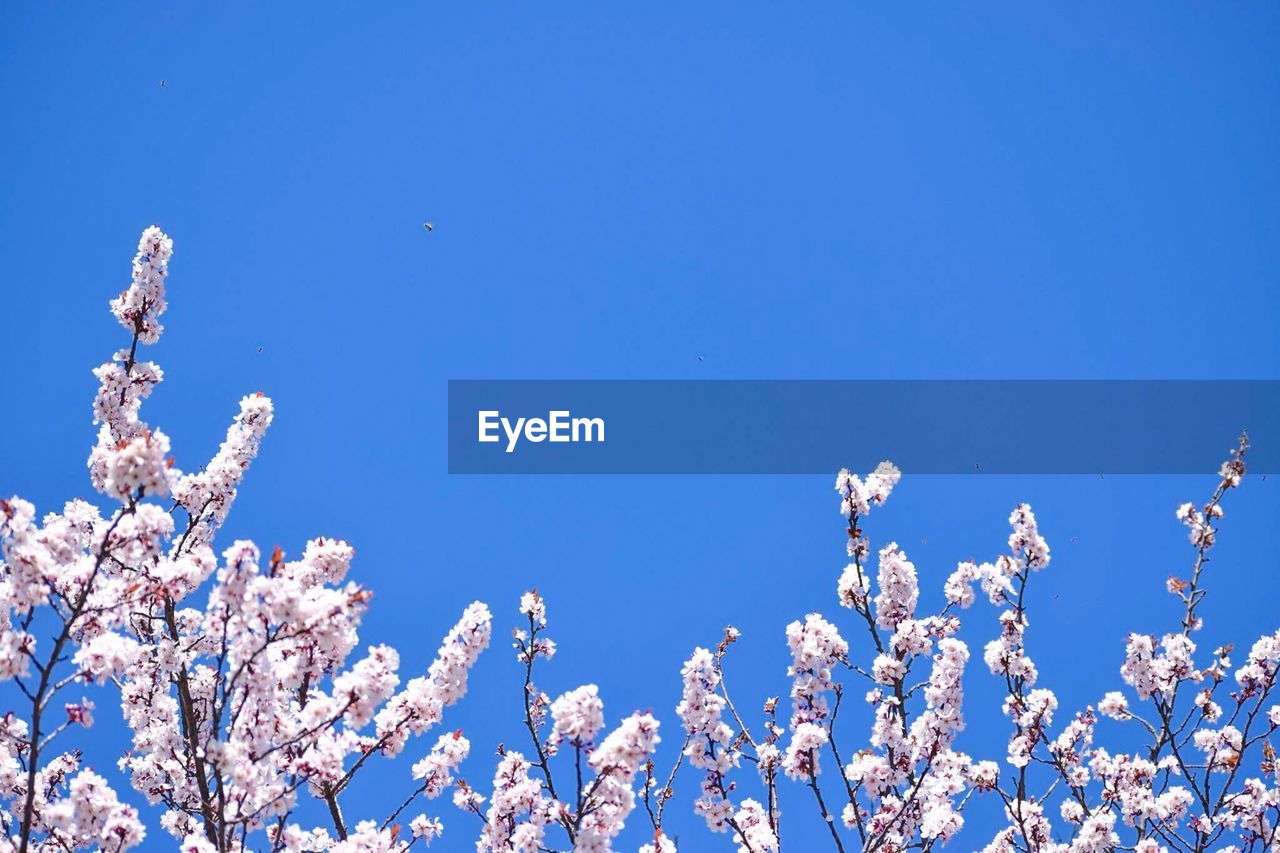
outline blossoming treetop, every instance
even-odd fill
[[[408,770],[405,791],[387,793],[376,815],[348,815],[346,796],[368,762],[404,753],[466,695],[470,669],[491,641],[492,617],[484,603],[472,603],[446,634],[428,671],[402,681],[397,650],[381,644],[357,651],[370,591],[346,578],[355,552],[346,542],[317,537],[295,559],[237,540],[216,553],[213,544],[275,413],[263,394],[245,396],[215,457],[191,474],[176,467],[167,436],[141,419],[141,405],[164,377],[138,350],[159,340],[172,242],[154,226],[142,234],[129,287],[110,306],[132,340],[99,369],[93,413],[100,430],[87,467],[107,510],[76,499],[38,521],[33,505],[17,497],[0,501],[0,680],[13,683],[16,706],[0,720],[0,850],[127,850],[147,837],[138,811],[62,742],[94,722],[93,702],[63,699],[77,683],[112,684],[133,739],[117,768],[138,795],[161,810],[160,827],[187,851],[402,851],[440,837],[444,824],[418,808],[451,789],[454,805],[477,821],[479,851],[610,851],[641,808],[645,853],[676,851],[664,819],[687,781],[695,814],[745,853],[778,853],[784,833],[777,791],[794,783],[813,801],[813,815],[789,814],[787,823],[814,820],[836,851],[927,851],[959,837],[973,796],[998,799],[1007,823],[986,845],[987,852],[1280,850],[1280,792],[1272,739],[1280,725],[1280,706],[1273,701],[1280,659],[1280,631],[1259,638],[1234,670],[1228,646],[1197,663],[1201,605],[1224,496],[1242,482],[1246,441],[1232,453],[1208,502],[1177,508],[1193,547],[1190,573],[1167,583],[1180,608],[1165,636],[1129,635],[1119,673],[1130,692],[1100,689],[1098,702],[1055,724],[1060,701],[1041,681],[1026,642],[1034,576],[1050,565],[1050,550],[1029,505],[1014,508],[1007,552],[987,562],[962,561],[946,580],[941,611],[920,613],[919,572],[898,543],[873,547],[863,524],[897,487],[901,473],[887,462],[864,478],[842,470],[836,480],[850,560],[834,584],[842,620],[813,613],[788,625],[790,713],[769,696],[756,715],[730,697],[725,660],[741,633],[730,626],[714,648],[696,647],[680,671],[679,750],[665,769],[657,768],[660,721],[652,712],[633,712],[610,729],[598,686],[578,683],[553,698],[534,683],[556,651],[543,598],[533,590],[519,601],[522,624],[513,634],[518,676],[523,680],[521,749],[500,747],[491,785],[473,786],[458,775],[472,745],[460,730],[443,731]],[[979,593],[1000,611],[981,661],[1003,688],[1010,735],[1001,761],[972,757],[960,749],[965,724],[963,678],[972,655],[959,636],[960,612],[974,605]],[[1100,746],[1099,716],[1138,728],[1149,742],[1137,752]],[[873,723],[865,735],[847,733],[840,712],[860,682]]]

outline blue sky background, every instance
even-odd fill
[[[83,462],[91,444],[92,369],[124,341],[105,303],[124,287],[139,230],[157,221],[176,238],[165,338],[150,353],[167,373],[145,416],[172,436],[181,467],[195,468],[213,453],[242,393],[262,389],[275,398],[278,417],[220,542],[242,537],[297,553],[313,535],[346,537],[360,551],[353,574],[377,592],[363,638],[400,647],[406,675],[423,670],[463,605],[480,597],[496,610],[499,640],[476,669],[471,697],[448,718],[474,739],[465,775],[487,787],[496,743],[525,748],[516,722],[521,676],[504,641],[520,591],[536,584],[547,596],[560,653],[540,680],[552,695],[588,680],[600,684],[609,720],[652,706],[675,741],[680,661],[731,621],[746,633],[732,660],[735,698],[745,708],[787,690],[784,624],[820,608],[866,653],[855,625],[834,601],[845,545],[829,477],[466,478],[445,474],[447,378],[1276,378],[1280,212],[1280,8],[1264,4],[1072,4],[1070,8],[929,5],[908,9],[708,2],[682,9],[604,5],[321,4],[4,6],[0,14],[0,227],[5,253],[0,349],[9,384],[0,452],[0,493],[21,493],[46,511],[90,491]],[[1178,617],[1162,581],[1191,564],[1175,504],[1208,495],[1212,478],[910,477],[911,472],[868,528],[876,547],[896,538],[919,567],[928,605],[957,560],[1000,553],[1013,503],[1032,502],[1056,556],[1032,589],[1030,651],[1068,709],[1116,688],[1125,632],[1173,629]],[[1204,644],[1247,644],[1277,623],[1278,483],[1254,478],[1231,498],[1211,577]],[[971,724],[961,746],[999,759],[1006,735],[995,684],[976,660],[967,682]],[[409,788],[409,766],[428,740],[353,791],[349,817],[383,817],[379,804]],[[783,803],[788,847],[811,850],[824,833],[803,790],[788,787]],[[688,850],[726,849],[688,812],[698,781],[686,774],[669,817]],[[125,745],[104,692],[90,760],[104,767]],[[473,823],[442,801],[447,850],[471,849]],[[976,604],[964,637],[977,649],[997,631],[994,610]],[[982,846],[993,825],[980,808],[956,848]],[[621,849],[642,844],[646,823],[637,815]],[[846,750],[865,734],[861,720],[843,735]],[[146,849],[170,846],[157,827]]]

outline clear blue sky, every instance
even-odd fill
[[[105,301],[124,287],[138,231],[156,221],[176,238],[166,336],[152,354],[167,372],[147,414],[171,436],[182,467],[195,468],[213,452],[242,392],[263,389],[276,399],[278,417],[221,541],[243,536],[296,553],[314,535],[347,537],[360,551],[353,575],[377,591],[363,638],[400,646],[407,674],[426,666],[442,634],[468,601],[481,597],[498,613],[499,641],[478,667],[469,701],[449,717],[476,745],[465,775],[488,786],[496,742],[518,745],[519,672],[504,642],[520,591],[536,584],[547,596],[560,653],[541,680],[553,694],[588,680],[599,682],[610,721],[649,706],[674,730],[680,661],[731,621],[746,632],[733,668],[741,704],[788,690],[783,625],[817,608],[858,636],[833,594],[845,547],[829,478],[462,478],[444,471],[447,378],[1276,378],[1280,212],[1280,8],[1267,4],[1080,3],[1063,8],[982,5],[894,8],[711,2],[680,9],[597,4],[467,6],[463,4],[5,4],[0,14],[0,232],[5,248],[0,354],[9,386],[0,451],[0,493],[22,493],[45,511],[86,493],[93,368],[123,343]],[[1013,503],[1033,502],[1056,556],[1033,590],[1030,650],[1069,709],[1116,687],[1125,631],[1171,629],[1177,620],[1162,581],[1190,563],[1175,504],[1207,495],[1211,480],[1190,478],[912,478],[867,528],[878,546],[896,537],[921,570],[929,604],[958,559],[999,554]],[[1203,642],[1247,644],[1276,623],[1279,491],[1256,478],[1229,499]],[[970,667],[971,727],[961,746],[998,759],[1006,736],[993,681]],[[357,790],[350,815],[381,818],[374,804],[407,788],[412,754]],[[788,788],[785,843],[799,851],[823,831],[799,790]],[[719,849],[688,811],[698,783],[684,776],[670,819],[692,850]],[[106,693],[91,759],[104,766],[124,746]],[[447,850],[471,849],[473,823],[442,801]],[[978,604],[964,637],[978,647],[995,633],[994,611]],[[991,823],[976,812],[959,849],[984,844]],[[637,816],[624,847],[632,850],[646,834]]]

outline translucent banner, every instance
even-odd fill
[[[1143,381],[753,381],[454,380],[449,383],[448,471],[458,474],[826,474],[844,466],[866,471],[885,458],[914,474],[1213,474],[1243,431],[1250,436],[1249,471],[1266,474],[1278,469],[1277,439],[1280,435],[1280,380]]]

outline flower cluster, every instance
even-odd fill
[[[696,648],[682,669],[683,689],[682,699],[676,710],[687,736],[684,754],[691,766],[707,772],[702,784],[702,794],[695,803],[695,811],[702,816],[713,832],[725,832],[733,820],[733,808],[728,799],[726,776],[739,762],[739,755],[733,748],[733,730],[722,718],[726,701],[717,691],[721,678],[715,655],[705,648]]]
[[[175,467],[168,438],[141,419],[141,405],[164,376],[158,365],[138,359],[139,347],[158,341],[173,241],[154,226],[143,233],[134,262],[132,285],[111,304],[112,313],[132,335],[131,344],[98,369],[93,413],[100,432],[88,462],[92,484],[115,503],[108,515],[79,500],[37,522],[34,507],[18,498],[0,501],[0,646],[5,652],[0,677],[17,681],[30,709],[4,717],[0,756],[3,772],[0,817],[13,848],[128,850],[147,835],[134,808],[120,800],[100,774],[82,767],[76,750],[52,755],[52,741],[69,729],[93,725],[95,704],[87,699],[63,704],[67,720],[57,727],[49,717],[58,693],[80,682],[115,683],[133,743],[118,765],[141,797],[162,808],[161,827],[187,850],[227,851],[259,847],[264,835],[275,850],[399,850],[411,843],[389,822],[420,796],[435,798],[449,786],[470,745],[459,733],[444,735],[411,772],[418,785],[387,821],[345,821],[339,798],[370,758],[401,753],[410,737],[429,731],[466,692],[468,672],[491,639],[491,616],[483,603],[472,604],[447,636],[427,673],[400,687],[399,655],[379,644],[351,663],[371,593],[345,578],[355,551],[341,540],[315,539],[295,561],[277,548],[266,562],[252,542],[235,542],[217,555],[212,543],[274,416],[271,400],[260,393],[246,396],[213,460],[190,475]],[[305,794],[322,802],[332,827],[304,827],[291,820]],[[408,839],[428,842],[442,832],[440,821],[420,815],[411,820]],[[39,632],[54,635],[47,649],[35,640]],[[192,602],[202,586],[208,589],[202,606]]]
[[[514,630],[514,644],[525,673],[525,726],[534,750],[530,756],[501,746],[488,807],[481,811],[486,797],[460,779],[454,798],[456,806],[481,816],[485,822],[477,846],[478,851],[534,853],[554,848],[553,836],[563,837],[574,851],[604,853],[613,849],[613,843],[636,806],[635,778],[651,769],[651,757],[660,741],[657,719],[647,713],[636,713],[624,719],[618,727],[599,739],[605,725],[604,704],[594,683],[567,690],[552,701],[532,684],[534,663],[552,658],[545,650],[555,646],[544,634],[547,627],[547,604],[535,591],[523,594],[519,607],[528,627]],[[572,796],[562,796],[556,788],[556,757],[566,746],[572,750],[574,787]],[[656,833],[658,850],[675,850],[667,839]],[[551,732],[543,735],[549,714]]]
[[[849,560],[835,586],[848,628],[813,613],[786,626],[791,716],[778,721],[779,696],[767,698],[757,723],[730,698],[724,661],[740,632],[728,627],[716,648],[695,647],[681,668],[681,741],[668,770],[658,772],[659,720],[647,710],[630,713],[610,730],[597,684],[569,685],[553,699],[533,682],[558,652],[548,633],[548,604],[536,590],[523,594],[512,640],[524,680],[524,751],[499,746],[490,790],[483,794],[460,776],[473,744],[460,730],[443,730],[404,774],[413,782],[373,817],[344,815],[345,795],[371,761],[403,754],[466,695],[473,667],[492,640],[492,614],[481,601],[466,607],[425,673],[403,679],[399,652],[383,644],[361,646],[360,630],[372,593],[347,577],[356,553],[345,541],[317,537],[294,559],[241,540],[215,550],[214,543],[276,413],[268,396],[246,395],[212,460],[188,474],[176,467],[168,437],[142,420],[141,406],[164,377],[159,367],[137,355],[161,336],[172,241],[153,226],[140,239],[130,286],[110,306],[132,341],[98,369],[92,416],[99,432],[88,461],[90,480],[110,509],[75,500],[42,517],[22,498],[0,499],[0,680],[15,684],[20,704],[0,718],[0,850],[129,850],[149,837],[137,813],[75,749],[56,751],[60,740],[95,723],[97,703],[66,690],[115,690],[132,741],[116,769],[162,815],[158,828],[186,853],[232,853],[245,850],[399,853],[442,837],[444,823],[412,807],[451,791],[454,805],[480,820],[479,852],[613,851],[634,814],[649,820],[641,853],[677,853],[663,820],[684,768],[698,775],[692,811],[742,853],[777,853],[783,840],[778,786],[791,778],[809,798],[837,853],[855,845],[870,853],[932,849],[959,836],[972,797],[987,797],[1006,819],[986,851],[1280,851],[1280,790],[1273,739],[1280,730],[1280,630],[1260,637],[1236,664],[1231,646],[1202,650],[1197,643],[1210,552],[1217,542],[1225,495],[1243,482],[1245,440],[1231,454],[1208,501],[1177,508],[1194,553],[1189,573],[1166,582],[1181,612],[1163,635],[1129,634],[1119,659],[1121,689],[1105,692],[1094,707],[1065,708],[1042,680],[1028,647],[1032,578],[1050,565],[1050,548],[1029,505],[1013,508],[1006,551],[989,562],[962,561],[942,584],[942,609],[930,611],[921,571],[894,541],[874,551],[862,522],[899,485],[900,471],[887,461],[862,478],[842,469],[836,480]],[[980,596],[999,611],[984,637],[983,664],[1001,687],[1010,732],[1001,761],[975,759],[959,749],[965,728],[964,679],[971,649],[959,638],[960,616]],[[854,750],[846,748],[848,679],[861,679],[854,711],[869,722]],[[1130,729],[1111,750],[1102,744],[1116,725]],[[857,654],[841,630],[863,644]]]
[[[1241,665],[1232,670],[1230,647],[1215,649],[1211,661],[1197,664],[1193,634],[1203,624],[1196,610],[1204,597],[1203,572],[1216,538],[1223,494],[1241,484],[1244,440],[1220,472],[1220,483],[1207,504],[1180,506],[1176,516],[1190,528],[1195,557],[1189,580],[1171,578],[1168,586],[1184,606],[1180,629],[1158,637],[1130,634],[1118,674],[1152,712],[1143,714],[1122,691],[1107,692],[1100,701],[1060,720],[1058,696],[1037,685],[1040,675],[1027,647],[1029,581],[1050,564],[1050,549],[1030,505],[1020,504],[1011,512],[1008,551],[989,562],[962,561],[943,584],[944,609],[921,618],[919,572],[895,542],[881,547],[874,582],[867,564],[872,549],[860,521],[873,506],[880,506],[899,476],[886,462],[864,481],[842,470],[836,483],[847,525],[849,562],[837,581],[837,597],[870,637],[870,667],[857,667],[837,627],[816,613],[787,627],[793,702],[789,745],[779,759],[773,699],[766,703],[765,737],[756,738],[737,713],[724,720],[721,708],[734,708],[723,679],[722,656],[698,648],[683,669],[685,697],[678,710],[691,740],[685,752],[693,766],[709,772],[693,807],[715,831],[731,830],[740,851],[776,850],[780,825],[771,770],[778,766],[809,789],[837,852],[846,849],[839,825],[855,833],[854,842],[867,851],[925,849],[958,836],[970,797],[998,794],[1008,823],[986,846],[985,851],[1164,851],[1280,849],[1280,790],[1271,739],[1280,729],[1280,707],[1274,700],[1280,662],[1280,631],[1258,639]],[[974,605],[976,585],[999,612],[995,635],[983,649],[984,664],[1006,689],[1003,711],[1013,725],[1004,762],[972,759],[955,747],[964,727],[963,675],[970,651],[959,638],[958,612]],[[835,728],[846,686],[835,675],[842,669],[865,679],[872,722],[866,745],[842,761]],[[748,798],[734,810],[725,777],[744,757],[758,764],[770,805],[764,809]],[[1099,717],[1144,727],[1152,742],[1139,752],[1111,751],[1097,744]],[[818,757],[827,752],[840,769],[839,785],[821,784]],[[912,683],[910,676],[924,658],[932,658],[928,679]],[[844,802],[838,823],[827,807],[832,798]],[[1262,775],[1244,776],[1250,760]]]

